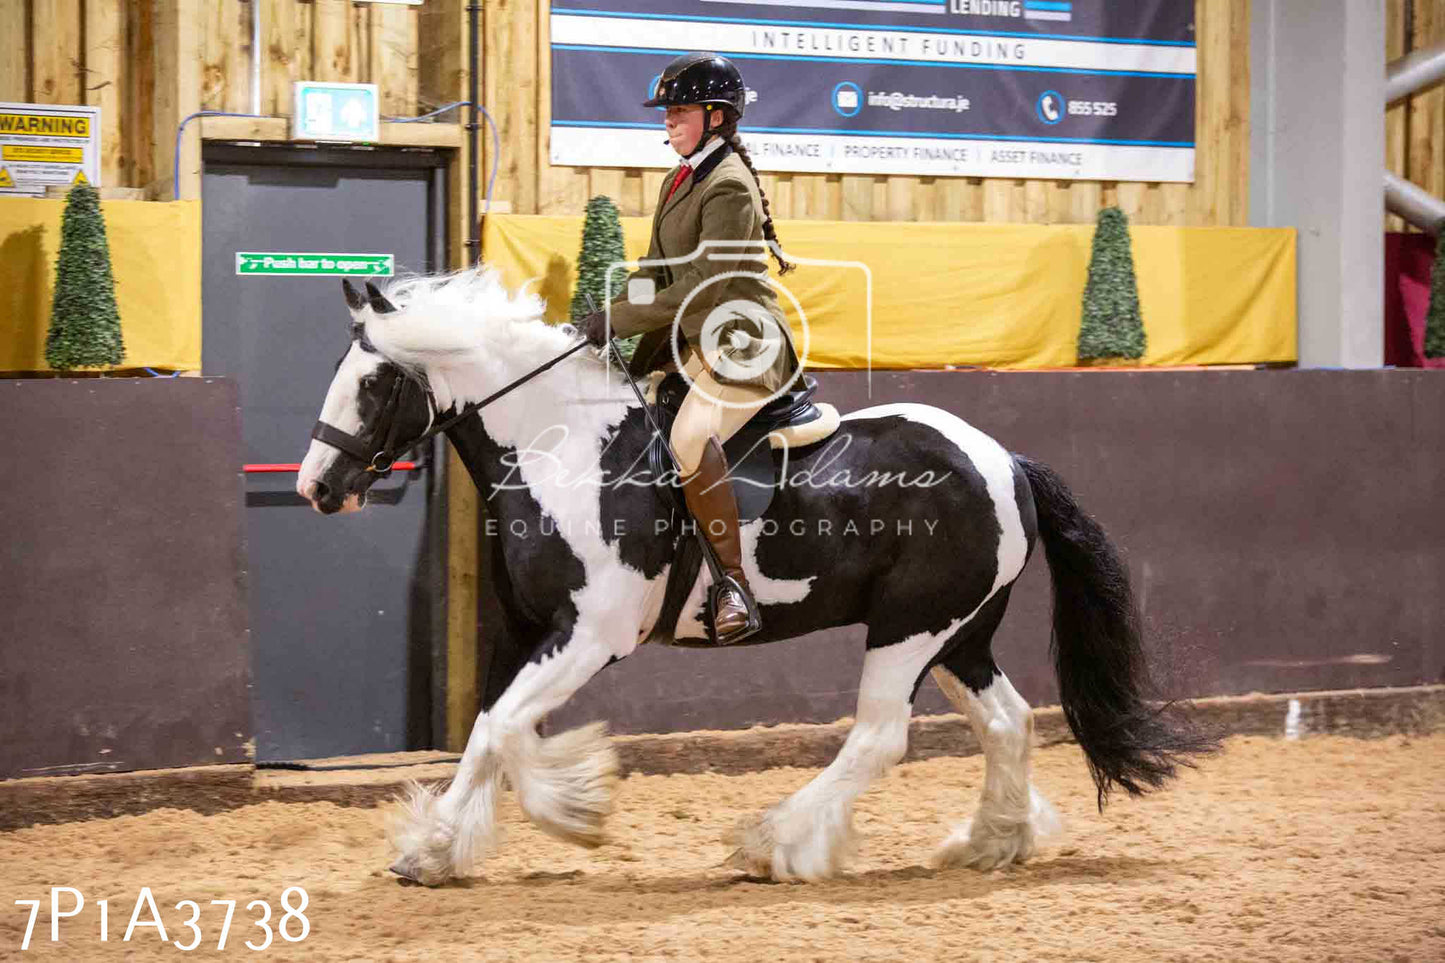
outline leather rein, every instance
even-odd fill
[[[459,413],[438,423],[435,397],[421,382],[403,369],[401,377],[395,382],[378,422],[365,436],[358,436],[341,430],[321,420],[313,427],[311,437],[336,448],[367,464],[366,471],[385,477],[390,473],[398,455],[448,430],[456,424],[558,364],[591,343],[584,339],[559,355],[537,367],[480,401],[467,404]],[[421,435],[403,444],[398,443],[397,415],[405,399],[416,392],[422,393],[429,410],[428,427]]]

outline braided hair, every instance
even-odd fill
[[[786,274],[797,266],[782,256],[781,249],[770,212],[769,202],[763,189],[760,178],[737,130],[738,117],[730,108],[724,108],[724,121],[715,131],[717,135],[725,139],[738,155],[755,179],[762,204],[764,215],[762,230],[770,251],[778,266],[779,274]]]

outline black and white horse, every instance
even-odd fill
[[[1031,709],[994,661],[990,642],[1036,541],[1041,541],[1054,579],[1054,656],[1062,706],[1097,783],[1100,806],[1113,785],[1135,794],[1160,785],[1210,741],[1145,701],[1147,672],[1126,570],[1099,525],[1083,512],[1058,476],[941,409],[919,404],[890,404],[848,413],[831,440],[789,451],[783,480],[764,516],[742,527],[745,569],[761,607],[764,629],[752,642],[779,641],[828,627],[864,623],[869,628],[855,724],[837,758],[809,784],[734,833],[735,864],[761,876],[814,880],[837,873],[851,848],[853,806],[860,793],[904,756],[914,694],[929,671],[955,706],[969,717],[987,758],[979,810],[944,841],[937,861],[987,869],[1027,858],[1058,823],[1054,810],[1030,783]],[[671,493],[637,481],[650,431],[631,389],[588,348],[450,426],[446,431],[497,521],[498,585],[509,632],[492,658],[482,705],[454,779],[443,793],[414,787],[391,827],[398,874],[431,886],[470,872],[492,842],[501,781],[511,782],[524,813],[545,831],[584,845],[598,845],[618,778],[618,763],[600,725],[542,738],[537,725],[606,665],[629,655],[651,632],[681,532],[671,523]],[[491,271],[402,280],[367,299],[350,295],[353,339],[328,390],[319,419],[341,438],[409,440],[577,344],[573,329],[545,324],[539,299],[508,292]],[[360,508],[376,472],[368,470],[370,448],[314,440],[299,474],[298,491],[323,513]],[[670,635],[680,643],[700,642],[704,571]]]

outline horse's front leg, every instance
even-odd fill
[[[536,729],[544,716],[560,706],[612,659],[627,655],[636,642],[623,643],[624,652],[589,630],[556,631],[545,639],[490,710],[478,715],[454,780],[443,794],[417,785],[411,788],[390,826],[390,838],[400,854],[390,869],[399,875],[427,885],[438,885],[450,878],[468,875],[495,842],[497,800],[504,774],[514,787],[522,810],[543,830],[572,842],[594,847],[602,842],[604,818],[610,813],[620,767],[601,723],[542,739]]]

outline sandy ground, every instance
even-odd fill
[[[1445,961],[1445,737],[1364,741],[1325,736],[1296,743],[1244,737],[1169,791],[1141,801],[1118,799],[1100,816],[1079,750],[1066,745],[1035,753],[1037,781],[1068,821],[1065,840],[1027,865],[989,874],[927,867],[948,826],[973,810],[983,759],[936,759],[900,767],[859,802],[862,849],[847,876],[826,884],[775,884],[749,880],[722,866],[721,833],[742,814],[766,807],[802,784],[811,773],[789,768],[744,776],[633,777],[623,783],[611,844],[591,853],[551,840],[524,823],[508,799],[505,842],[480,877],[437,890],[402,885],[388,873],[381,811],[269,803],[209,817],[175,811],[0,833],[0,959],[178,959],[152,927],[121,941],[142,885],[151,887],[171,941],[190,942],[179,900],[197,900],[204,940],[194,956],[213,956],[224,910],[210,899],[241,900],[224,953],[229,956],[306,960],[542,960],[607,959],[1063,961]],[[310,933],[302,943],[275,942],[261,954],[243,946],[264,938],[243,903],[264,898],[279,917],[279,894],[293,884],[308,890]],[[61,922],[61,943],[50,943],[48,903],[42,907],[29,952],[18,951],[29,911],[12,900],[48,897],[51,885],[75,886],[87,899],[81,915]],[[110,899],[109,943],[99,942],[99,898]]]

